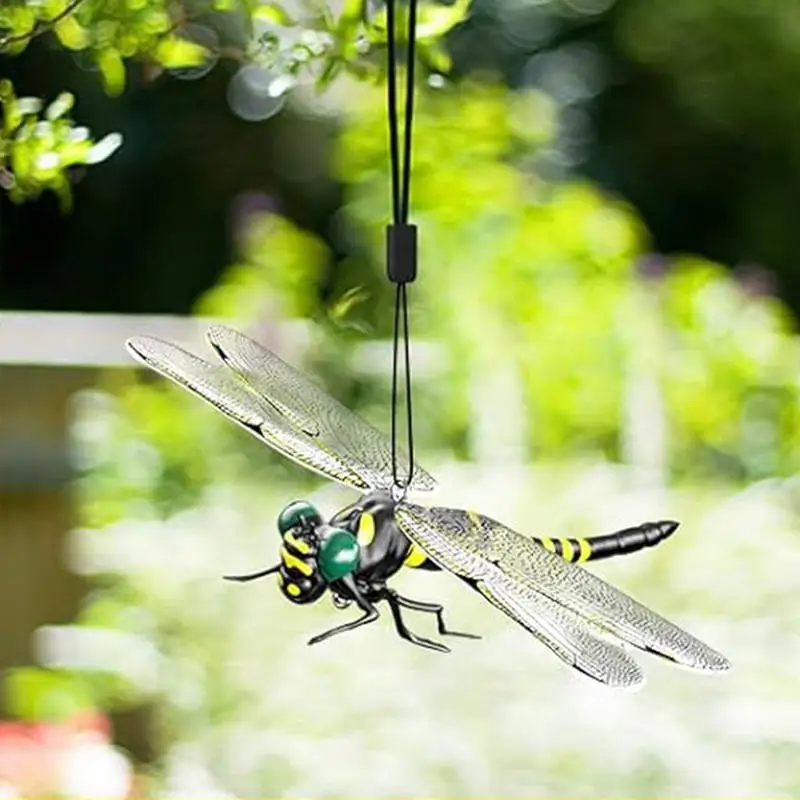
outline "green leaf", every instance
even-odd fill
[[[9,55],[16,55],[24,51],[31,40],[31,35],[36,27],[38,17],[32,3],[16,4],[2,10],[2,16],[0,16],[0,28],[4,29],[0,37],[0,50]],[[7,45],[5,40],[11,36],[17,40]]]
[[[274,2],[270,2],[259,5],[253,13],[253,19],[285,27],[290,27],[296,24],[295,20],[289,15],[282,5]]]
[[[3,130],[6,135],[10,135],[18,128],[22,121],[23,113],[17,100],[11,82],[7,80],[3,80],[0,84],[0,100],[3,106]]]
[[[465,19],[471,0],[458,0],[449,6],[437,4],[424,4],[420,6],[417,27],[417,39],[424,40],[438,38],[445,34]]]
[[[171,37],[160,40],[155,49],[154,58],[165,68],[181,68],[203,65],[210,56],[209,51],[200,45],[178,37]]]
[[[342,60],[335,56],[331,56],[326,62],[321,74],[318,78],[316,84],[317,89],[321,91],[330,85],[333,81],[341,72],[344,65]]]
[[[342,322],[352,310],[359,305],[363,304],[370,297],[370,293],[362,286],[357,286],[350,289],[339,298],[331,304],[328,310],[328,314],[331,320],[338,322]]]
[[[46,109],[45,115],[47,119],[52,121],[60,118],[69,112],[74,107],[75,96],[68,92],[62,92]]]
[[[420,42],[418,48],[421,58],[430,68],[433,71],[441,73],[449,73],[452,68],[452,59],[449,53],[439,44],[428,41],[424,42]]]
[[[111,133],[106,136],[94,144],[87,152],[83,163],[90,165],[100,163],[108,158],[122,145],[123,139],[119,133]]]
[[[373,43],[385,43],[387,39],[386,24],[386,13],[384,9],[375,14],[374,16],[366,27],[366,34],[369,41]]]
[[[13,716],[26,720],[49,720],[56,721],[66,719],[82,711],[92,709],[94,705],[81,681],[66,673],[31,667],[12,669],[5,680],[6,705]]]
[[[471,0],[458,0],[450,6],[434,3],[420,4],[416,32],[418,41],[427,41],[440,38],[465,19]],[[384,9],[374,16],[368,28],[368,39],[374,43],[386,43],[386,14]]]
[[[72,210],[73,204],[73,200],[71,186],[66,174],[62,172],[55,176],[49,183],[49,187],[58,197],[61,212],[66,214]]]
[[[339,18],[337,29],[339,33],[344,36],[348,36],[354,31],[358,24],[364,20],[366,16],[366,0],[345,0],[342,12]]]
[[[106,91],[110,96],[119,96],[124,89],[126,80],[125,67],[122,58],[117,50],[111,48],[107,48],[98,52],[96,56],[96,61],[101,74]]]
[[[54,32],[61,43],[65,48],[73,50],[82,50],[89,46],[90,40],[89,33],[77,20],[74,15],[71,15],[59,21],[53,28]]]
[[[75,142],[66,142],[58,151],[60,166],[65,167],[80,164],[86,164],[93,163],[89,160],[92,149],[92,145],[90,141],[79,141]]]
[[[18,137],[11,152],[10,165],[12,171],[18,180],[22,182],[29,180],[33,171],[33,148],[26,133],[25,135]]]

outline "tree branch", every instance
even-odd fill
[[[15,36],[0,38],[0,49],[5,48],[8,44],[12,44],[23,41],[33,39],[43,34],[72,13],[79,7],[83,0],[70,0],[66,7],[58,14],[54,17],[48,20],[40,20],[32,31],[28,33]]]

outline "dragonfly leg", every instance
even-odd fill
[[[375,605],[367,600],[358,589],[351,575],[349,575],[339,581],[345,586],[349,593],[364,613],[361,617],[351,622],[335,627],[316,636],[309,640],[308,644],[311,645],[318,643],[335,635],[353,630],[357,628],[375,621],[380,617],[379,613]]]
[[[335,627],[316,636],[309,640],[308,645],[316,644],[335,635],[353,630],[366,624],[373,622],[379,618],[379,613],[373,605],[368,611],[365,611],[364,615],[355,621]]]
[[[442,635],[448,635],[473,639],[479,639],[482,638],[478,635],[450,630],[446,626],[443,615],[443,606],[439,604],[423,602],[404,597],[393,591],[391,590],[398,605],[402,607],[427,613],[432,613],[436,615],[438,631]]]
[[[391,590],[386,590],[383,595],[389,605],[395,624],[398,635],[405,640],[422,647],[442,652],[450,652],[450,648],[440,643],[429,640],[422,637],[418,636],[408,629],[402,617],[401,608],[402,604],[398,595]]]
[[[265,570],[250,574],[244,575],[235,575],[223,576],[223,579],[231,581],[244,582],[252,581],[276,572],[280,569],[280,565],[276,565]]]

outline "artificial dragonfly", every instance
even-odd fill
[[[383,434],[329,395],[320,385],[259,344],[228,327],[213,326],[206,335],[222,363],[209,362],[173,344],[150,337],[129,338],[127,348],[138,361],[195,394],[281,454],[334,481],[363,492],[361,498],[326,521],[314,506],[301,500],[290,504],[279,514],[280,562],[266,570],[228,579],[246,581],[276,573],[283,596],[297,604],[313,603],[330,590],[336,608],[359,607],[362,616],[312,638],[310,645],[378,620],[380,602],[386,602],[399,635],[414,644],[446,652],[447,646],[414,634],[405,624],[403,608],[435,614],[440,634],[480,638],[447,629],[441,605],[404,597],[387,584],[402,567],[449,571],[534,635],[569,666],[606,685],[631,688],[644,682],[643,672],[625,645],[654,653],[683,666],[710,673],[728,670],[731,664],[723,655],[577,564],[628,553],[662,542],[679,526],[673,521],[652,522],[609,534],[582,539],[527,538],[496,520],[472,511],[412,504],[395,492],[391,446]],[[407,489],[428,492],[437,484],[430,474],[415,464]]]

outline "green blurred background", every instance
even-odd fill
[[[401,575],[397,585],[415,597],[444,602],[454,626],[483,634],[445,656],[409,647],[384,623],[310,649],[306,640],[332,623],[333,607],[290,608],[270,583],[236,586],[219,576],[268,565],[277,551],[276,514],[294,497],[307,497],[331,514],[353,497],[273,455],[198,401],[133,370],[122,345],[128,335],[153,332],[200,350],[206,320],[225,319],[319,377],[333,394],[383,429],[388,429],[392,295],[381,258],[389,204],[382,7],[368,3],[49,1],[0,7],[0,27],[14,36],[1,56],[0,217],[0,662],[4,677],[0,751],[0,786],[13,796],[350,797],[732,797],[795,796],[800,792],[800,638],[795,614],[800,558],[800,374],[798,228],[791,214],[800,179],[800,8],[784,1],[491,0],[423,6],[411,215],[420,228],[420,278],[410,289],[415,385],[415,432],[421,461],[441,482],[435,503],[474,507],[532,535],[591,535],[665,517],[681,520],[681,529],[664,546],[591,568],[723,651],[735,664],[729,676],[709,680],[647,658],[648,685],[635,695],[604,689],[574,675],[529,637],[446,575]]]

